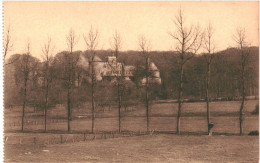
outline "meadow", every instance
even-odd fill
[[[239,137],[239,112],[240,101],[211,102],[211,120],[215,125],[213,129],[213,136],[207,136],[206,106],[204,102],[188,103],[184,103],[182,112],[181,123],[181,135],[175,134],[176,128],[177,103],[155,103],[151,105],[150,116],[150,127],[153,132],[147,135],[146,130],[146,119],[144,106],[140,105],[126,109],[122,108],[122,133],[118,134],[118,111],[116,107],[111,109],[98,107],[96,111],[95,128],[96,135],[90,133],[91,127],[91,118],[90,105],[87,104],[83,107],[75,109],[72,111],[73,118],[71,122],[72,133],[67,133],[66,107],[60,105],[50,109],[47,124],[48,133],[43,133],[44,126],[43,121],[42,111],[36,111],[32,108],[27,108],[26,115],[25,132],[21,134],[21,107],[15,107],[5,111],[5,162],[76,162],[74,161],[86,162],[192,162],[258,162],[259,144],[258,136],[248,136],[248,133],[259,129],[258,115],[252,114],[258,101],[256,100],[248,100],[245,104],[243,129],[244,135]]]
[[[213,133],[220,134],[239,134],[239,113],[240,101],[222,101],[220,102],[211,102],[210,105],[211,120],[214,124]],[[183,105],[181,121],[181,132],[188,133],[206,133],[207,131],[206,106],[204,102],[198,102],[194,103],[184,103]],[[177,103],[153,103],[150,108],[150,129],[153,131],[161,131],[176,132]],[[133,131],[135,132],[146,131],[146,126],[145,107],[142,105],[138,105],[134,107],[122,108],[121,111],[122,116],[121,121],[122,131]],[[109,132],[111,131],[116,132],[118,129],[118,110],[115,106],[110,109],[103,107],[96,107],[95,130],[97,132]],[[72,111],[72,117],[71,126],[72,132],[91,132],[91,113],[89,104],[85,104],[80,108],[74,108]],[[67,131],[67,112],[66,107],[62,105],[58,105],[57,107],[48,109],[47,130],[55,132],[56,131]],[[258,130],[259,126],[258,119],[258,115],[251,114],[255,109],[255,107],[258,102],[257,100],[249,100],[245,102],[243,129],[244,134],[247,134],[251,131]],[[37,131],[41,132],[44,128],[44,122],[43,111],[39,110],[35,111],[31,108],[27,108],[25,115],[25,131]],[[5,132],[18,132],[21,127],[21,107],[15,107],[5,111]]]

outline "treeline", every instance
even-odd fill
[[[213,61],[212,66],[210,92],[210,96],[212,100],[219,98],[234,99],[239,99],[241,96],[240,92],[241,86],[239,56],[236,48],[230,48],[216,53],[216,57]],[[160,52],[158,51],[149,51],[149,57],[159,69],[162,80],[162,84],[151,89],[154,99],[177,99],[178,79],[179,71],[176,57],[179,54],[169,51]],[[184,98],[194,100],[205,99],[206,79],[206,65],[202,55],[196,55],[184,68],[184,80],[185,84],[183,96]],[[18,60],[11,64],[6,66],[5,67],[5,106],[14,105],[21,105],[23,100],[22,92],[23,84],[23,75],[21,70],[21,66],[23,61],[24,55],[16,54],[9,59],[9,63],[13,60]],[[65,103],[66,101],[64,77],[67,73],[61,68],[64,67],[64,54],[67,52],[61,52],[54,56],[51,69],[52,75],[52,83],[50,89],[50,104]],[[41,106],[41,100],[44,99],[39,89],[43,89],[40,81],[44,82],[44,63],[38,59],[30,56],[30,63],[32,68],[29,79],[28,84],[29,91],[28,92],[29,98],[27,99],[33,103],[38,103],[37,105]],[[246,96],[258,96],[258,61],[259,57],[258,53],[259,47],[250,47],[250,54],[248,63],[246,67]],[[125,52],[120,52],[117,59],[127,65],[133,65],[137,68],[145,62],[138,51],[127,51]],[[81,85],[74,88],[77,92],[73,96],[74,101],[82,101],[82,102],[90,100],[90,82],[83,80]],[[78,81],[77,78],[90,73],[85,71],[81,67],[77,67],[73,75],[73,82]],[[111,51],[97,50],[96,55],[105,61],[107,56],[111,56],[112,55]],[[131,89],[127,91],[134,91],[134,87],[139,87],[134,80],[141,74],[134,73],[133,81],[127,81]],[[72,56],[76,59],[81,52],[74,52]],[[111,101],[111,99],[106,99],[102,96],[101,100]],[[109,86],[106,84],[101,84],[96,87],[102,87],[102,85]],[[88,57],[87,51],[83,54]],[[83,89],[79,88],[81,87],[86,87]],[[106,98],[112,98],[110,96]]]
[[[241,86],[241,76],[240,59],[239,50],[235,48],[228,48],[228,49],[215,53],[216,57],[212,62],[211,83],[210,90],[212,99],[220,98],[233,99],[239,98],[242,95],[239,93]],[[158,68],[162,79],[162,84],[158,93],[158,98],[163,99],[173,99],[177,98],[178,80],[179,71],[178,66],[178,53],[170,51],[150,51],[149,56]],[[189,61],[188,65],[185,66],[185,71],[184,79],[185,83],[184,94],[184,98],[191,99],[205,99],[206,65],[202,54],[194,56],[195,57]],[[247,96],[258,96],[258,72],[259,47],[250,47],[250,55],[248,59],[248,63],[246,66],[246,91]],[[140,65],[144,65],[145,61],[141,55],[139,51],[126,51],[120,53],[118,57],[119,62],[122,62],[128,65],[133,65],[137,67]],[[97,55],[105,62],[107,56],[111,56],[113,53],[110,51],[103,50],[101,51],[97,51]]]
[[[69,69],[71,65],[69,62],[73,60],[78,63],[80,53],[87,58],[90,58],[88,51],[83,53],[79,51],[69,54],[65,51],[57,54],[51,59],[49,64],[48,77],[50,82],[48,90],[49,90],[48,96],[48,107],[52,107],[58,104],[67,104],[67,95],[68,87],[71,87],[71,108],[79,107],[82,103],[91,101],[91,69],[84,69],[81,65],[75,64],[73,69]],[[45,91],[47,86],[46,69],[46,62],[40,62],[40,60],[30,55],[24,54],[16,54],[11,56],[8,62],[12,62],[13,63],[5,66],[4,74],[4,87],[5,95],[4,102],[6,107],[18,105],[22,105],[24,98],[24,81],[25,77],[24,70],[25,65],[24,61],[28,56],[28,80],[26,85],[27,89],[26,101],[28,105],[40,109],[44,109],[45,99]],[[111,81],[106,80],[104,81],[95,81],[95,93],[97,105],[114,105],[117,99],[116,85]],[[132,100],[134,101],[138,99],[142,100],[143,99],[139,96],[141,92],[137,93],[137,87],[133,81],[123,81],[123,99],[127,100],[129,104]]]
[[[216,53],[211,68],[211,76],[210,95],[212,100],[219,98],[231,99],[237,99],[241,97],[240,88],[241,90],[241,73],[239,49],[235,48],[229,48],[227,49]],[[177,97],[179,80],[178,79],[179,74],[178,61],[178,53],[170,51],[151,51],[149,53],[149,57],[154,64],[158,67],[162,79],[162,83],[157,95],[159,99],[176,99]],[[201,53],[193,57],[184,68],[184,80],[185,84],[183,97],[187,99],[192,99],[196,100],[201,99],[205,99],[206,79],[206,63]],[[250,54],[247,61],[245,77],[246,83],[246,96],[258,96],[258,71],[259,47],[250,47]],[[138,68],[146,63],[139,51],[127,51],[125,52],[120,52],[118,58],[119,62],[122,62],[128,65],[133,65]],[[97,51],[97,55],[103,60],[105,60],[107,56],[112,55],[112,51]]]

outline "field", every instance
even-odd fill
[[[25,133],[20,133],[21,125],[21,107],[15,107],[5,111],[5,139],[5,153],[5,162],[12,162],[18,161],[27,162],[47,162],[45,161],[72,162],[78,161],[85,162],[258,162],[258,136],[246,136],[251,131],[259,130],[258,115],[251,114],[258,102],[257,100],[248,100],[245,104],[243,128],[244,136],[238,136],[239,130],[239,119],[238,117],[240,101],[211,102],[211,117],[212,121],[215,125],[212,132],[214,136],[210,137],[206,135],[207,130],[206,111],[205,103],[200,102],[194,103],[184,103],[183,106],[181,122],[181,135],[174,134],[176,130],[177,103],[156,103],[151,106],[150,116],[150,129],[155,132],[151,135],[138,134],[146,131],[146,125],[145,110],[142,105],[126,109],[122,108],[122,127],[123,133],[132,132],[135,134],[126,136],[117,134],[118,127],[117,108],[108,109],[99,107],[96,112],[95,129],[97,133],[97,139],[93,140],[93,134],[88,134],[91,129],[90,107],[87,105],[78,109],[74,109],[72,113],[73,117],[71,122],[72,134],[66,134],[67,127],[66,114],[66,108],[63,106],[58,106],[49,110],[47,129],[49,133],[39,133],[44,129],[42,111],[34,111],[33,108],[27,108],[26,113]],[[66,143],[59,143],[62,134],[66,139]],[[86,141],[83,141],[83,133],[87,133]],[[101,133],[106,133],[105,138]],[[169,134],[161,134],[165,132]]]
[[[244,163],[249,162],[258,163],[258,143],[259,145],[258,137],[254,136],[211,136],[213,137],[205,136],[184,135],[166,134],[168,135],[161,134],[159,135],[139,136],[126,138],[102,139],[93,141],[72,143],[67,144],[43,146],[29,145],[9,145],[5,147],[5,162],[12,162],[18,161],[25,162],[104,162],[180,162],[178,163],[187,162],[217,162],[215,163],[223,162]]]
[[[224,102],[213,102],[210,104],[211,110],[211,119],[214,124],[213,132],[218,133],[224,133],[235,134],[239,133],[239,117],[238,119],[240,103],[239,101],[226,101]],[[205,103],[199,102],[197,103],[184,103],[183,105],[181,123],[181,132],[202,133],[207,132],[206,109]],[[161,103],[151,105],[150,117],[150,129],[156,131],[169,131],[173,132],[176,131],[176,127],[177,103]],[[139,105],[133,108],[129,108],[125,111],[122,107],[122,130],[139,132],[140,131],[146,131],[145,107]],[[102,108],[98,107],[96,112],[95,129],[96,132],[102,132],[118,131],[118,110],[113,107],[110,111],[106,108]],[[73,118],[71,122],[71,128],[73,132],[87,132],[91,130],[91,114],[89,105],[86,105],[79,109],[73,109],[72,114]],[[67,117],[66,119],[67,112],[65,106],[58,106],[60,107],[53,108],[48,111],[47,130],[52,131],[67,131]],[[251,113],[255,108],[255,107],[258,102],[257,100],[250,100],[245,102],[243,129],[244,133],[247,134],[251,131],[258,130],[258,115],[252,115]],[[28,108],[25,114],[25,131],[41,131],[45,128],[43,124],[44,120],[42,111],[33,112],[32,108]],[[5,133],[10,132],[19,131],[21,128],[21,107],[17,107],[5,111]]]

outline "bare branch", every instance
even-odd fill
[[[16,58],[9,62],[4,64],[4,66],[9,65],[19,60],[20,56],[17,56]]]
[[[180,54],[180,59],[183,60],[179,63],[186,63],[190,58],[191,60],[192,56],[185,57],[187,53],[192,53],[196,54],[200,48],[202,43],[202,33],[199,26],[196,26],[196,27],[192,25],[188,27],[185,23],[185,20],[183,12],[181,8],[180,8],[177,15],[176,14],[174,22],[176,29],[176,31],[174,32],[169,32],[169,35],[177,42],[176,49]]]
[[[248,47],[249,44],[246,39],[246,33],[245,28],[243,28],[239,27],[238,29],[237,27],[236,35],[234,35],[234,40],[237,44],[238,48],[239,48],[241,57],[242,67],[245,66],[246,63],[248,59],[248,57],[250,54],[250,49]]]
[[[241,49],[247,46],[246,37],[245,28],[238,27],[235,35],[233,35],[234,42],[235,41],[238,45],[240,49]]]
[[[195,29],[194,27],[193,33],[188,40],[188,42],[187,40],[184,44],[184,51],[187,52],[191,52],[195,54],[196,54],[199,49],[200,49],[202,42],[203,39],[202,34],[200,30],[200,28],[198,25]]]
[[[26,54],[29,55],[30,55],[31,48],[31,44],[29,40],[28,41],[26,45],[26,50],[27,50]]]
[[[174,34],[170,32],[168,34],[176,40],[181,44],[182,44],[182,42],[179,37],[178,37],[176,33]]]
[[[189,57],[185,58],[182,64],[184,64],[192,58],[194,57],[194,54],[191,54]]]
[[[149,57],[147,56],[149,51],[150,51],[151,47],[151,43],[150,40],[147,40],[144,35],[141,35],[139,38],[139,47],[141,50],[142,55],[146,56],[144,57]]]
[[[213,43],[213,37],[215,30],[210,22],[209,22],[207,27],[206,28],[204,32],[203,41],[203,48],[204,48],[206,52],[207,53],[203,55],[206,60],[209,65],[214,57],[215,53],[214,54],[215,49],[215,45]]]
[[[10,24],[7,28],[7,30],[5,34],[4,43],[4,62],[6,57],[8,53],[8,52],[12,50],[13,45],[11,41],[12,41],[11,32],[11,27]]]
[[[71,54],[73,51],[73,49],[78,42],[78,39],[74,31],[75,30],[70,29],[68,36],[66,38],[68,48]]]
[[[111,46],[115,53],[116,59],[118,56],[118,52],[121,47],[121,38],[117,31],[116,31],[113,37],[113,43],[112,41]]]
[[[92,55],[93,53],[96,48],[98,44],[98,38],[99,34],[97,29],[94,31],[93,27],[91,26],[90,30],[88,34],[88,37],[84,35],[83,36],[85,42],[87,46],[87,49],[91,51]]]
[[[50,37],[49,36],[47,42],[43,45],[42,49],[42,53],[43,53],[42,57],[44,61],[49,61],[49,59],[53,57],[53,51],[55,47],[54,46],[53,44],[52,46],[52,41]]]

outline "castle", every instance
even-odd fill
[[[130,80],[132,79],[130,78],[134,76],[134,71],[136,70],[135,66],[129,65],[125,65],[124,63],[118,62],[116,56],[109,56],[107,57],[107,61],[103,61],[97,56],[95,56],[93,60],[94,65],[95,79],[97,81],[101,81],[107,79],[111,80],[112,79],[116,77],[121,77],[125,79],[126,80]],[[161,84],[161,79],[159,70],[153,62],[149,61],[148,62],[149,66],[149,71],[153,73],[152,74],[148,79],[149,83],[154,83]],[[82,58],[83,56],[80,58],[79,65],[82,65],[83,68],[89,69],[89,63],[86,58]],[[139,82],[143,85],[147,82],[145,77]]]
[[[99,80],[103,80],[107,78],[111,78],[119,76],[124,78],[126,80],[130,80],[130,77],[132,77],[135,70],[135,67],[130,65],[124,65],[123,63],[117,62],[117,58],[114,56],[108,56],[107,59],[107,61],[102,61],[97,57],[95,61],[94,68],[95,68],[96,80],[101,81]]]

